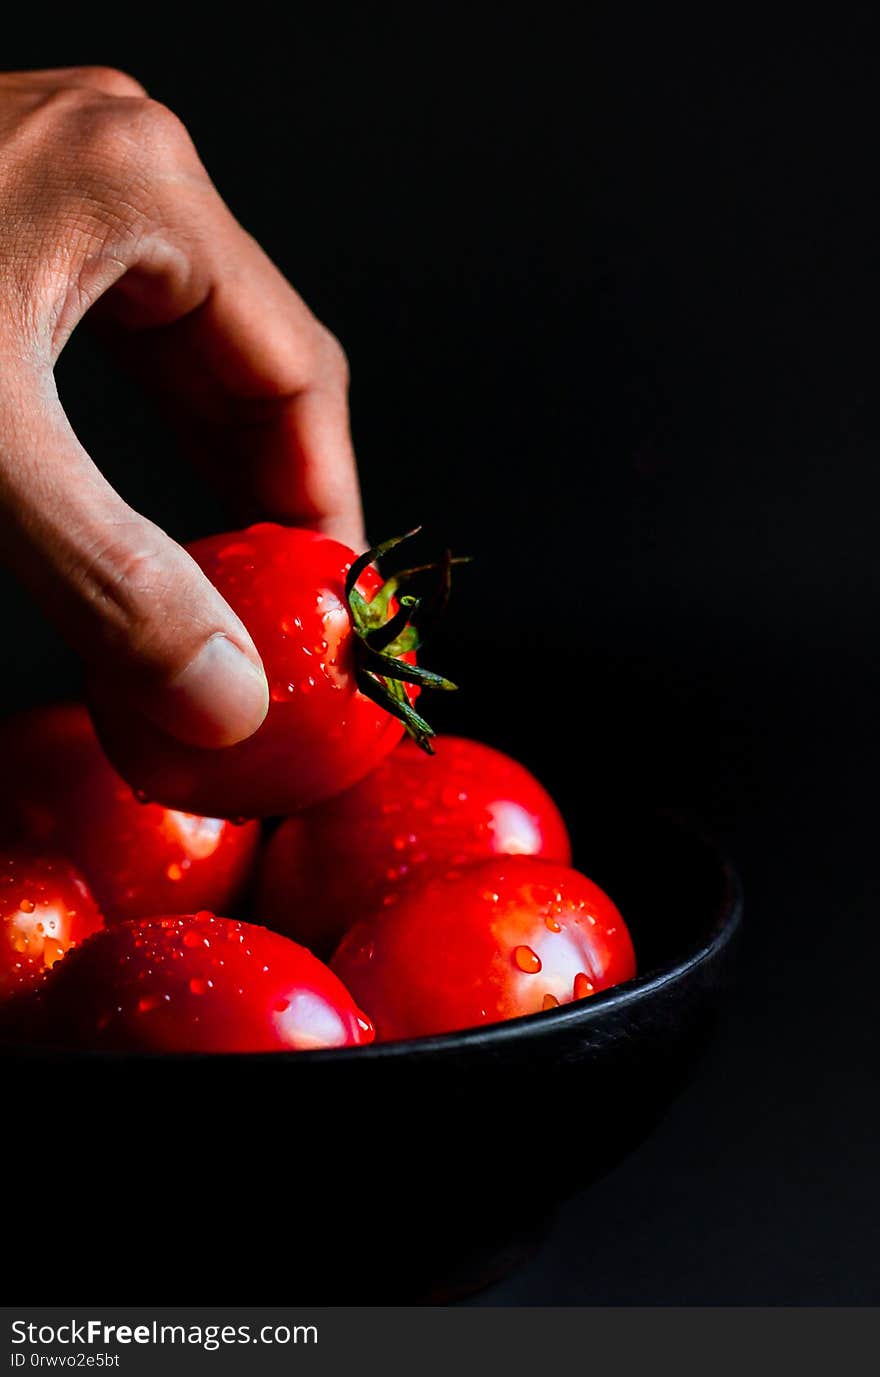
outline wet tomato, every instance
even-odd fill
[[[104,925],[94,898],[82,876],[65,859],[0,848],[0,1000],[31,991],[41,985],[47,972],[74,946]]]
[[[83,705],[57,705],[21,714],[0,725],[0,757],[4,766],[4,788],[0,802],[0,839],[15,839],[33,847],[67,855],[84,874],[108,922],[202,908],[229,910],[235,903],[250,873],[259,841],[258,823],[236,826],[229,821],[193,815],[139,802],[105,757]]]
[[[383,625],[396,629],[397,603],[376,598],[383,581],[368,561],[386,546],[358,560],[349,547],[310,531],[263,523],[242,532],[199,540],[188,550],[247,627],[262,658],[269,683],[270,703],[266,721],[250,739],[219,751],[178,744],[144,718],[135,720],[106,684],[93,686],[93,712],[103,743],[123,776],[146,796],[176,808],[230,817],[257,817],[289,813],[350,787],[377,765],[401,739],[404,716],[418,734],[427,727],[412,709],[416,683],[399,684],[401,676],[427,674],[414,666],[414,655],[395,634],[394,643],[382,641]],[[430,675],[435,687],[447,687],[446,681]],[[373,632],[382,644],[366,643]],[[382,603],[382,619],[372,614]]]
[[[585,997],[633,977],[636,968],[632,942],[623,918],[607,895],[582,874],[554,863],[519,856],[481,862],[402,888],[394,904],[350,929],[331,965],[375,1023],[377,1039],[405,1038],[460,1029],[539,1012]]]
[[[549,795],[529,771],[505,754],[473,740],[444,736],[431,757],[407,739],[356,787],[285,822],[274,835],[261,862],[257,906],[260,918],[324,956],[329,954],[355,920],[383,907],[403,884],[447,868],[501,854],[533,855],[568,864],[572,856],[564,821]]]
[[[295,1050],[352,1046],[371,1042],[374,1030],[337,977],[304,948],[265,928],[204,913],[126,922],[101,932],[73,953],[43,987],[34,1024],[39,1039],[58,1045],[124,1051],[175,1052],[237,1052]]]

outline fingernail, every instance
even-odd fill
[[[166,688],[161,712],[163,728],[180,739],[194,745],[215,748],[232,745],[251,736],[261,725],[268,711],[269,695],[265,673],[222,633],[216,633],[209,638],[191,661]]]

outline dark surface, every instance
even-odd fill
[[[371,528],[377,538],[425,519],[432,534],[480,557],[462,577],[445,639],[428,657],[467,685],[448,722],[508,748],[536,768],[566,806],[588,798],[690,808],[705,817],[737,860],[745,880],[748,920],[738,1003],[712,1061],[660,1130],[624,1165],[567,1211],[554,1237],[522,1274],[487,1293],[491,1302],[832,1303],[878,1300],[876,921],[877,475],[874,36],[859,18],[748,27],[738,8],[683,20],[617,6],[593,6],[590,33],[577,37],[548,12],[502,23],[327,8],[287,10],[276,31],[187,32],[175,16],[173,48],[160,23],[136,40],[76,25],[5,46],[9,66],[101,60],[128,67],[186,118],[221,191],[348,348],[353,372],[353,413]],[[182,538],[214,529],[221,517],[179,465],[164,432],[85,340],[76,339],[60,369],[62,393],[83,439],[132,500]],[[76,670],[5,582],[1,694],[10,707],[71,689]],[[553,1155],[569,1154],[590,1123],[582,1108],[545,1101],[533,1091]]]

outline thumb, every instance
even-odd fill
[[[4,557],[97,676],[109,681],[159,727],[183,742],[207,748],[229,746],[250,736],[261,725],[269,706],[268,686],[260,657],[246,628],[187,553],[156,526],[129,508],[102,477],[78,442],[51,387],[17,390],[6,376],[0,403],[0,533]]]

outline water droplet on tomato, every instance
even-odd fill
[[[166,869],[166,875],[170,880],[175,882],[182,879],[184,873],[179,863],[170,863]]]
[[[153,995],[148,995],[140,998],[137,1005],[137,1012],[142,1013],[149,1012],[156,1008],[160,1002],[159,996]]]
[[[543,996],[542,1005],[542,1010],[546,1011],[559,1006],[559,1000],[552,994],[548,993]]]
[[[55,962],[65,955],[65,950],[63,946],[53,938],[47,936],[44,941],[43,948],[43,961],[45,966],[50,969],[54,966]]]
[[[542,963],[539,956],[528,945],[521,945],[514,948],[512,955],[515,965],[523,972],[529,974],[538,974],[542,968]]]
[[[272,684],[270,691],[270,697],[273,702],[282,702],[287,700],[295,691],[295,684],[288,681],[279,681]]]
[[[18,906],[21,912],[28,914],[35,912],[35,903],[29,899],[21,899]]]
[[[574,977],[573,992],[573,996],[575,1000],[586,998],[594,992],[594,986],[585,973],[580,972]]]
[[[562,926],[552,914],[547,914],[544,919],[545,925],[549,931],[556,933],[562,932]]]
[[[290,1000],[286,998],[278,998],[273,1005],[273,1011],[277,1013],[284,1013],[290,1006]]]
[[[212,981],[194,977],[190,980],[189,985],[190,991],[195,995],[204,995],[213,984]]]

